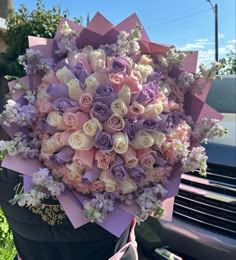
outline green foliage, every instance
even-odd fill
[[[16,250],[14,245],[13,238],[11,231],[12,230],[10,230],[5,217],[0,207],[0,252],[1,260],[13,260],[16,254]]]
[[[230,53],[227,54],[227,58],[225,60],[224,58],[225,65],[224,70],[223,68],[222,74],[236,74],[236,52],[231,50]]]
[[[50,10],[45,10],[42,0],[38,0],[36,5],[36,9],[31,12],[22,4],[18,11],[10,10],[8,17],[6,20],[7,26],[7,31],[1,33],[0,37],[3,38],[8,47],[6,53],[0,53],[0,71],[1,75],[10,75],[22,77],[24,73],[22,66],[18,64],[17,60],[18,56],[24,54],[26,49],[28,46],[28,35],[49,38],[53,38],[55,34],[58,25],[62,16],[66,17],[68,15],[68,11],[61,12],[59,7],[54,7]],[[81,23],[81,18],[75,18],[74,21],[78,23]]]

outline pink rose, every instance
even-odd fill
[[[92,150],[85,151],[81,150],[77,150],[74,155],[73,160],[79,167],[80,168],[86,168],[91,169],[93,167],[94,157],[95,159],[95,154],[96,150],[94,149],[90,149]]]
[[[79,101],[80,107],[80,108],[83,112],[88,113],[90,112],[93,101],[93,97],[91,93],[85,93],[83,94],[82,94]]]
[[[130,146],[129,145],[127,152],[120,155],[123,157],[123,158],[125,162],[125,166],[129,168],[133,168],[133,167],[137,166],[138,162],[137,154],[135,149]]]
[[[103,192],[105,190],[105,186],[104,182],[100,180],[97,180],[95,181],[89,185],[89,188],[90,192]]]
[[[107,131],[109,133],[114,133],[119,131],[119,132],[123,129],[125,125],[125,121],[124,120],[120,115],[115,114],[111,115],[104,123],[103,126],[105,131]]]
[[[62,148],[64,146],[68,145],[68,139],[71,134],[74,131],[68,130],[63,132],[58,132],[53,135],[50,139],[50,141],[54,143],[60,147]]]
[[[103,152],[99,150],[97,150],[95,154],[95,160],[98,168],[101,169],[108,169],[110,164],[114,161],[115,157],[115,153],[113,152]]]
[[[40,99],[38,99],[36,105],[38,112],[38,113],[44,115],[42,114],[47,114],[51,112],[52,110],[52,104],[46,100]]]
[[[135,94],[140,92],[142,88],[142,76],[140,72],[138,71],[132,70],[130,75],[126,75],[124,79],[123,84],[125,84],[129,86],[132,94]]]
[[[155,159],[156,152],[151,149],[152,148],[146,148],[148,149],[143,149],[137,150],[137,156],[142,166],[143,166],[149,169],[152,168],[153,168],[154,165],[156,160]]]
[[[135,102],[128,107],[128,112],[125,117],[133,117],[137,118],[141,116],[144,112],[145,110],[144,106],[139,103],[135,101]]]
[[[54,84],[60,84],[60,82],[56,76],[55,72],[51,69],[43,76],[42,81],[43,83],[47,85]]]
[[[68,127],[69,129],[80,130],[83,128],[84,123],[88,121],[90,119],[89,115],[83,112],[79,112],[81,111],[75,113],[68,111],[66,111],[63,115],[63,119],[65,123]]]
[[[173,168],[170,166],[164,166],[166,167],[161,167],[150,169],[146,172],[146,182],[150,182],[161,183],[165,182],[166,180],[171,174]]]
[[[117,93],[121,90],[123,83],[124,79],[124,75],[121,73],[111,73],[109,76],[111,84],[112,84],[113,89],[115,93]]]

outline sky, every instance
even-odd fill
[[[199,63],[204,63],[208,65],[215,58],[215,44],[214,21],[215,15],[210,3],[206,0],[121,0],[117,1],[113,0],[102,0],[98,1],[94,0],[43,0],[46,9],[50,9],[54,6],[60,6],[61,10],[68,10],[70,18],[77,17],[84,17],[84,25],[86,25],[87,14],[89,13],[90,19],[98,12],[105,16],[112,24],[116,25],[127,17],[134,13],[137,14],[151,41],[156,42],[174,45],[180,50],[188,50],[199,51]],[[218,4],[218,23],[219,53],[219,58],[225,57],[231,50],[235,51],[236,38],[235,31],[236,20],[235,16],[236,4],[236,0],[211,0],[213,5]],[[31,11],[35,8],[36,0],[14,0],[14,8],[17,10],[22,3]]]

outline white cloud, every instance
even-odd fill
[[[230,44],[236,44],[236,39],[233,39],[228,41],[226,42]],[[234,46],[235,49],[235,45]]]
[[[209,39],[194,39],[192,43],[187,43],[183,46],[178,48],[181,50],[197,50],[206,48],[206,46],[213,45],[214,43],[209,41]]]
[[[223,39],[225,37],[224,34],[225,33],[218,33],[218,39]]]
[[[199,66],[202,62],[203,63],[208,66],[209,66],[211,62],[215,60],[215,51],[214,42],[210,42],[209,39],[194,39],[193,41],[185,44],[185,45],[178,48],[179,50],[183,50],[190,51],[188,50],[198,51],[198,64]],[[232,51],[236,52],[235,47],[236,40],[235,39],[227,41],[223,47],[221,44],[218,50],[219,55],[219,59],[224,58],[226,58],[228,53],[230,53],[230,51]]]

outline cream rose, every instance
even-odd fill
[[[119,182],[118,185],[117,189],[121,191],[123,194],[127,194],[133,192],[137,190],[137,185],[130,179],[126,179],[124,180]]]
[[[83,93],[84,93],[82,89],[80,84],[82,84],[76,79],[74,78],[72,79],[66,83],[67,87],[68,87],[69,97],[74,100],[78,101]]]
[[[158,131],[154,131],[153,133],[152,131],[152,135],[154,139],[154,144],[157,144],[155,145],[160,146],[165,142],[166,138],[165,134]]]
[[[89,120],[83,124],[83,129],[84,133],[88,135],[89,136],[95,136],[95,135],[97,132],[102,130],[102,128],[101,123],[95,118],[93,118]]]
[[[86,87],[85,92],[87,93],[91,93],[93,97],[95,95],[96,89],[96,88],[99,84],[98,80],[96,79],[95,75],[91,74],[90,76],[85,79],[85,83]]]
[[[44,154],[50,155],[60,150],[61,148],[61,146],[54,142],[53,143],[53,139],[50,139],[43,141],[41,147],[41,153]]]
[[[154,144],[154,139],[152,135],[146,131],[144,130],[139,130],[136,134],[134,139],[131,144],[134,149],[142,149],[150,147]]]
[[[102,170],[100,175],[99,178],[100,180],[104,182],[105,186],[105,191],[109,192],[113,192],[115,191],[117,186],[117,182],[113,179],[110,176],[109,170]]]
[[[129,140],[127,134],[122,132],[117,132],[112,135],[113,141],[113,148],[115,152],[119,154],[123,154],[123,153],[127,152],[128,148]]]
[[[163,111],[163,105],[160,103],[156,103],[154,104],[150,104],[145,107],[145,110],[142,116],[143,118],[148,119],[153,119],[157,118],[159,114]]]
[[[131,99],[131,93],[130,89],[127,85],[123,85],[119,92],[118,93],[118,98],[122,100],[123,100],[123,101],[126,106],[129,106]]]
[[[75,163],[77,162],[74,162],[66,164],[66,167],[71,171],[70,173],[70,177],[74,178],[73,179],[77,177],[82,177],[83,173],[83,169],[78,167],[79,166]]]
[[[71,147],[76,150],[88,150],[92,149],[94,145],[93,143],[93,139],[84,133],[84,132],[80,130],[75,132],[69,136],[68,142]]]
[[[64,123],[63,117],[59,111],[53,111],[49,113],[47,117],[47,123],[51,126],[58,128],[60,130],[66,130],[68,127],[65,122]]]
[[[63,83],[65,84],[69,82],[70,80],[75,78],[74,74],[65,66],[63,68],[58,70],[56,73],[57,78]]]
[[[105,67],[106,63],[106,55],[104,50],[100,49],[96,50],[94,50],[89,53],[88,56],[89,61],[91,69],[94,72],[98,71],[102,71]]]
[[[119,116],[123,117],[127,114],[128,110],[127,106],[126,105],[123,100],[119,98],[119,99],[114,100],[111,104],[111,110],[114,114],[121,115]]]
[[[148,64],[136,64],[135,66],[135,70],[140,72],[142,76],[142,82],[146,82],[148,76],[152,74],[153,72],[154,71],[152,66]]]

